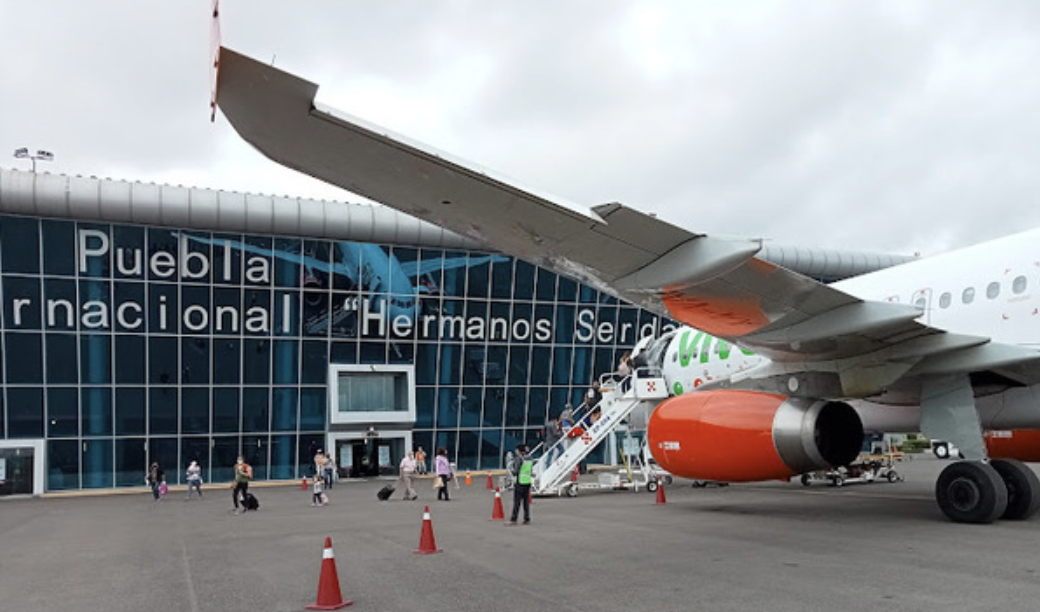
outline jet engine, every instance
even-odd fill
[[[647,435],[652,454],[662,468],[678,476],[703,480],[742,482],[789,478],[793,475],[852,463],[860,452],[864,434],[862,423],[854,409],[846,403],[798,398],[752,391],[719,390],[688,393],[668,399],[656,408],[650,418]]]

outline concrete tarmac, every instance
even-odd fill
[[[256,487],[261,510],[233,516],[229,489],[207,487],[205,499],[186,502],[176,490],[158,504],[147,494],[0,501],[0,609],[41,612],[182,611],[252,612],[301,610],[315,601],[325,536],[332,537],[343,596],[355,602],[350,609],[413,612],[522,610],[526,612],[619,611],[902,611],[1035,610],[1040,600],[1040,519],[984,525],[953,524],[944,518],[933,501],[934,479],[947,462],[920,456],[896,466],[908,481],[835,487],[777,482],[696,490],[681,480],[666,488],[667,504],[660,506],[649,492],[582,491],[578,498],[535,498],[532,525],[508,528],[491,520],[493,498],[482,477],[452,493],[452,502],[437,502],[429,480],[419,481],[420,500],[379,502],[374,494],[386,481],[342,482],[329,491],[330,507],[310,508],[311,494],[296,487]],[[429,505],[439,554],[418,555],[423,505]],[[508,516],[512,499],[503,496]]]

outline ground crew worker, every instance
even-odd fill
[[[530,494],[532,479],[533,462],[529,454],[529,448],[522,444],[517,447],[517,455],[513,463],[512,467],[515,484],[514,489],[514,502],[510,520],[506,526],[516,526],[520,508],[523,504],[524,514],[523,524],[530,524]]]

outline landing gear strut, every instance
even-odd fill
[[[1040,508],[1040,480],[1032,470],[1018,460],[996,459],[988,463],[977,461],[960,461],[950,465],[940,474],[936,484],[936,498],[941,510],[953,521],[969,523],[990,523],[997,519],[1022,520],[1029,518]]]

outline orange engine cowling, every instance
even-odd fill
[[[1040,431],[1034,430],[995,430],[986,432],[984,438],[989,456],[993,458],[1006,458],[1029,462],[1035,462],[1040,461]]]
[[[864,434],[861,420],[853,408],[846,403],[796,398],[751,391],[720,390],[688,393],[667,400],[654,409],[648,425],[648,442],[654,457],[662,468],[678,476],[697,479],[736,482],[783,479],[793,475],[852,462],[860,452]]]

